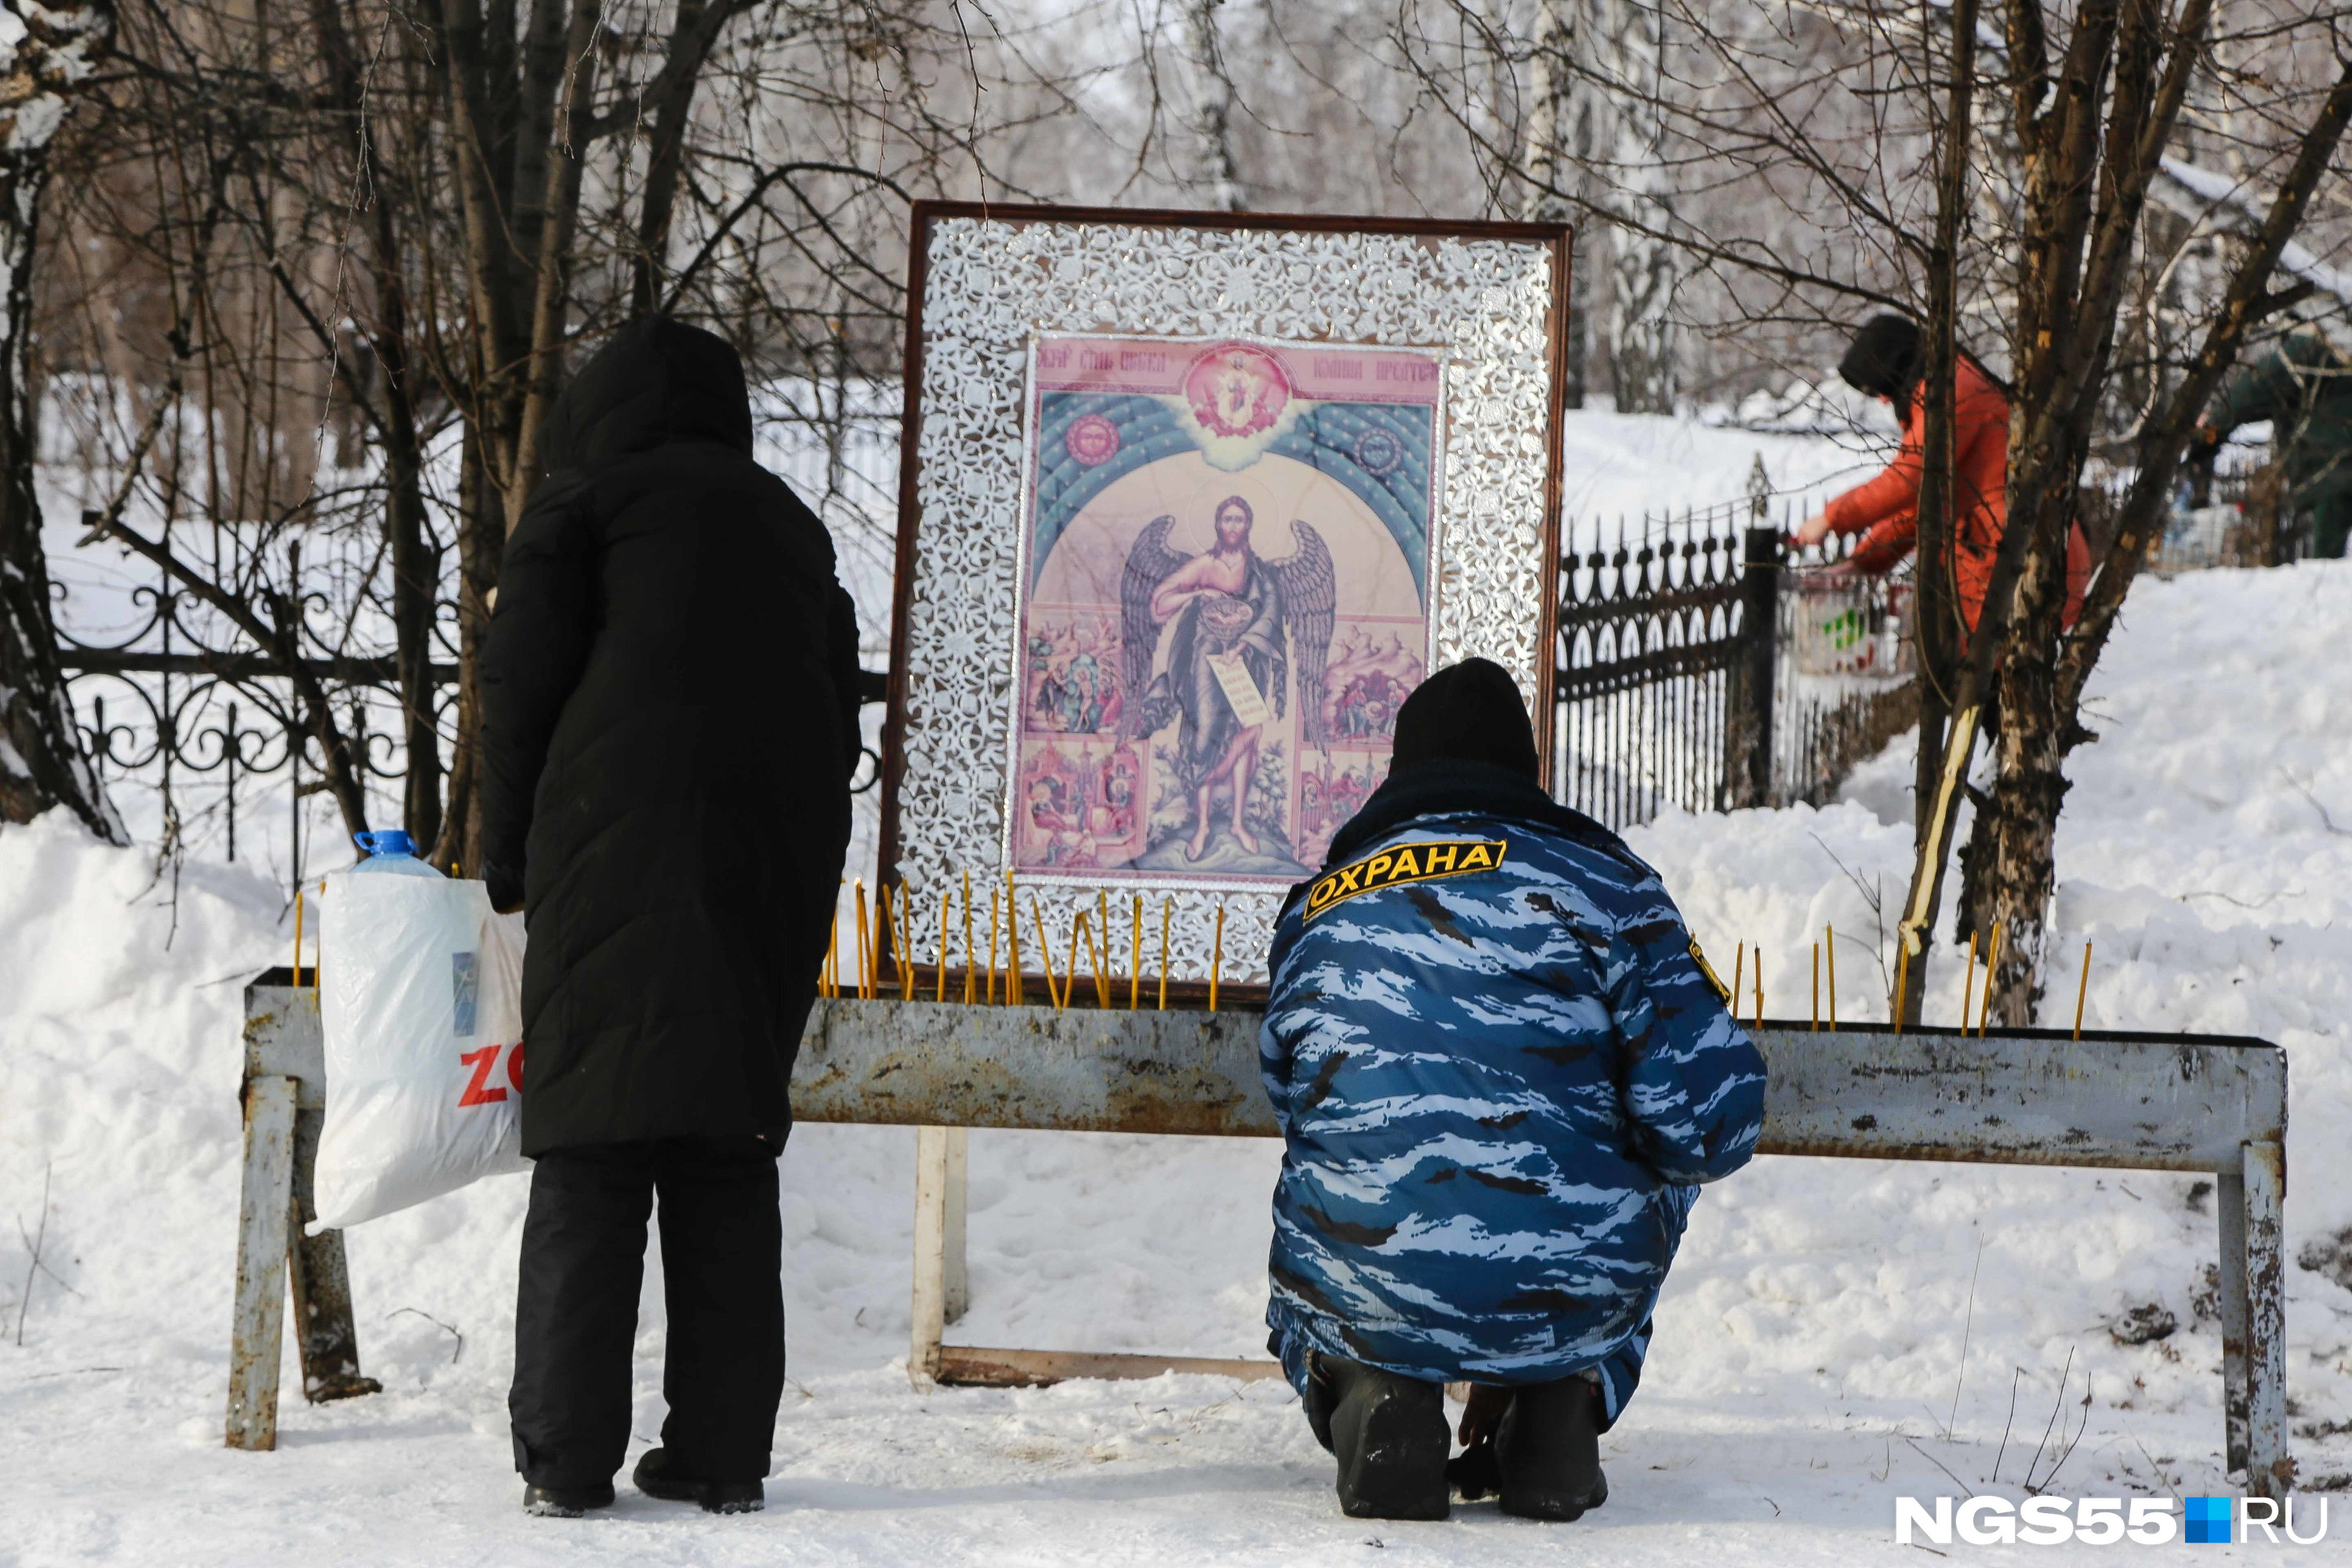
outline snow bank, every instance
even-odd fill
[[[383,1396],[312,1408],[289,1395],[278,1454],[221,1449],[236,1205],[237,1019],[242,980],[291,945],[273,888],[236,868],[191,866],[173,905],[143,860],[48,821],[0,837],[0,1216],[37,1229],[44,1171],[52,1182],[44,1263],[15,1345],[27,1256],[12,1223],[0,1229],[0,1563],[451,1562],[1297,1563],[1352,1560],[1533,1563],[1581,1549],[1604,1561],[1894,1562],[1892,1498],[1982,1487],[2016,1496],[2071,1444],[2058,1494],[2220,1491],[2219,1336],[2200,1287],[2215,1246],[2210,1195],[2173,1176],[1766,1159],[1704,1198],[1661,1311],[1649,1383],[1604,1448],[1616,1496],[1580,1526],[1546,1530],[1465,1507],[1444,1526],[1371,1525],[1338,1515],[1324,1458],[1284,1388],[1186,1378],[1024,1392],[910,1391],[904,1378],[914,1140],[907,1130],[803,1127],[783,1161],[791,1374],[767,1515],[720,1522],[628,1494],[614,1518],[574,1527],[520,1516],[503,1415],[522,1180],[496,1180],[349,1235],[363,1360]],[[2061,841],[2053,1016],[2070,1014],[2080,941],[2095,942],[2087,1015],[2094,1023],[2262,1034],[2293,1059],[2289,1248],[2318,1262],[2352,1217],[2345,1029],[2352,902],[2352,702],[2336,657],[2352,635],[2352,567],[2309,564],[2143,584],[2101,679]],[[1274,1148],[1259,1143],[981,1132],[972,1140],[972,1315],[950,1331],[962,1343],[1258,1354]],[[1763,950],[1768,1012],[1803,1016],[1812,941],[1836,927],[1842,1016],[1884,1016],[1883,937],[1865,889],[1883,889],[1888,931],[1908,867],[1908,759],[1898,747],[1828,808],[1664,818],[1633,837],[1666,876],[1718,966],[1742,943]],[[2352,1443],[2324,1426],[2352,1407],[2352,1290],[2315,1268],[2289,1269],[2290,1389],[2305,1477],[2352,1471]],[[635,1431],[650,1442],[661,1422],[659,1264],[648,1260]],[[2152,1302],[2179,1320],[2168,1339],[2120,1346],[2105,1321]],[[1928,1016],[1958,1013],[1959,974],[1938,966]]]

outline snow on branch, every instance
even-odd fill
[[[2182,217],[2238,237],[2252,237],[2259,234],[2273,200],[2272,193],[2175,156],[2162,157],[2150,191],[2156,200]],[[2289,239],[2281,249],[2278,269],[2352,308],[2352,272],[2326,262],[2303,243]]]

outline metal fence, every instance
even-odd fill
[[[1827,569],[1845,558],[1850,540],[1792,553],[1787,545],[1795,504],[1761,494],[1619,528],[1613,545],[1562,559],[1555,689],[1556,793],[1562,801],[1615,828],[1648,821],[1665,809],[1706,812],[1827,799],[1857,764],[1916,721],[1916,703],[1903,613],[1908,602],[1907,574],[1836,582]]]
[[[51,588],[61,663],[85,747],[138,839],[171,855],[190,848],[268,864],[289,889],[319,857],[313,839],[347,854],[338,815],[323,797],[323,758],[281,658],[262,652],[205,600],[139,560],[102,550],[67,557]],[[357,509],[300,525],[243,526],[196,518],[161,530],[173,551],[220,581],[249,585],[262,574],[299,585],[288,600],[300,668],[325,687],[335,720],[352,743],[361,789],[378,821],[398,821],[407,763],[392,626],[388,561]],[[874,523],[895,509],[896,414],[871,396],[814,383],[763,388],[758,423],[759,457],[788,478],[835,531],[842,574],[868,603],[887,605],[889,529]],[[444,550],[445,584],[433,630],[434,710],[445,773],[453,758],[457,724],[457,551]],[[868,627],[866,662],[877,663],[887,624]],[[870,752],[857,783],[870,792],[879,773]],[[878,702],[885,683],[869,670],[861,695]]]
[[[1759,490],[1747,498],[1617,527],[1613,542],[1560,560],[1554,698],[1555,784],[1559,798],[1612,827],[1646,822],[1666,809],[1703,812],[1828,800],[1857,765],[1916,722],[1906,568],[1883,578],[1830,580],[1850,541],[1792,554],[1786,546],[1796,504]],[[114,587],[114,624],[100,631],[60,596],[62,656],[89,752],[110,782],[137,785],[156,806],[141,826],[173,838],[199,813],[233,860],[259,812],[283,813],[291,879],[303,874],[306,797],[320,789],[316,743],[304,733],[284,670],[239,645],[199,602],[163,580]],[[304,600],[304,667],[328,685],[339,721],[356,740],[363,785],[394,815],[404,773],[395,676],[382,616],[351,613],[325,594]],[[2183,512],[2157,551],[2155,570],[2274,563],[2295,554],[2295,541],[2278,526],[2274,488],[2260,473],[2217,479],[2208,507]],[[789,467],[810,492],[881,505],[874,465],[888,453],[878,423],[849,455],[810,440]],[[454,736],[454,608],[442,605],[436,705],[445,748]],[[2082,511],[2096,547],[2113,497],[2091,491]],[[869,670],[864,696],[880,701],[885,681]]]

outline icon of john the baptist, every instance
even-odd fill
[[[1274,715],[1286,714],[1289,666],[1298,667],[1301,736],[1308,746],[1323,746],[1321,685],[1336,614],[1336,578],[1332,557],[1317,531],[1301,520],[1291,523],[1297,552],[1283,561],[1267,560],[1252,548],[1253,509],[1237,494],[1217,503],[1213,547],[1197,556],[1171,551],[1165,542],[1175,518],[1162,515],[1144,528],[1128,556],[1121,578],[1123,661],[1128,690],[1146,690],[1145,700],[1129,709],[1122,728],[1129,736],[1151,736],[1179,721],[1175,768],[1193,810],[1186,859],[1201,860],[1210,843],[1214,793],[1229,787],[1233,837],[1252,855],[1261,847],[1246,819],[1263,726],[1243,722],[1211,662],[1213,657],[1235,656]],[[1167,652],[1165,669],[1155,678],[1152,670],[1164,632]]]

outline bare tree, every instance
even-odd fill
[[[1185,48],[1193,99],[1188,127],[1191,142],[1191,176],[1218,211],[1240,211],[1247,205],[1232,140],[1237,97],[1220,35],[1217,14],[1224,0],[1182,0]]]
[[[114,11],[108,0],[88,0],[77,10],[55,10],[21,0],[5,0],[13,42],[6,44],[5,101],[0,101],[0,821],[22,823],[60,803],[103,839],[125,841],[124,831],[82,749],[59,667],[35,477],[40,411],[33,384],[34,269],[53,141],[113,43]]]
[[[2063,633],[2067,530],[2113,353],[2131,257],[2145,232],[2149,195],[2195,73],[2209,56],[2210,0],[2183,0],[2169,12],[2147,0],[2084,7],[2061,55],[2038,0],[2009,0],[2007,26],[2017,141],[2026,150],[2024,242],[2019,260],[2008,529],[1993,591],[2006,621],[1977,648],[1976,678],[1985,690],[1999,659],[1999,777],[1977,831],[1989,836],[1993,910],[2009,931],[1993,986],[1997,1008],[2012,1025],[2028,1022],[2040,992],[2066,754],[2093,737],[2081,722],[2082,696],[2154,539],[2192,429],[2252,327],[2311,295],[2309,283],[2273,289],[2284,248],[2305,224],[2314,195],[2335,163],[2352,109],[2352,53],[2335,44],[2338,75],[2323,91],[2288,91],[2271,100],[2272,160],[2284,165],[2262,223],[2238,242],[2225,288],[2207,317],[2200,344],[2133,434],[2134,473],[2077,626]],[[2287,29],[2306,50],[2333,30],[2308,24]]]
[[[1612,379],[1618,410],[1668,415],[1675,411],[1679,382],[1675,311],[1683,260],[1673,241],[1675,174],[1666,162],[1665,14],[1648,0],[1593,0],[1591,44],[1599,77],[1613,84],[1607,100],[1613,128],[1609,163],[1617,203],[1633,221],[1612,230],[1610,335]]]

